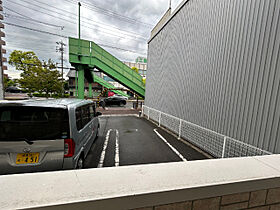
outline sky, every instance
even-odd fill
[[[169,7],[169,0],[80,0],[81,4],[81,38],[93,41],[100,45],[120,60],[133,62],[139,56],[147,57],[147,43],[152,29],[157,23]],[[61,60],[60,52],[56,52],[57,42],[65,42],[64,67],[68,68],[71,66],[68,60],[68,37],[78,37],[78,0],[8,0],[3,2],[3,9],[5,29],[4,28],[7,54],[4,56],[8,58],[12,50],[34,51],[41,60],[46,60],[51,59],[60,66]],[[12,78],[19,78],[20,72],[15,70],[13,66],[8,66],[8,71],[4,72]],[[173,12],[182,0],[171,0],[172,10]],[[35,30],[46,32],[42,33]],[[68,70],[66,69],[64,76]]]

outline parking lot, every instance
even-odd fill
[[[85,168],[108,167],[112,167],[129,165],[157,163],[184,161],[206,159],[207,157],[193,148],[187,145],[172,135],[163,130],[152,123],[145,119],[134,116],[104,116],[100,118],[100,130],[98,139],[94,142],[88,155],[85,161]]]

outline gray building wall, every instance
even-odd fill
[[[149,42],[145,105],[202,126],[266,150],[276,153],[280,153],[280,32],[280,0],[192,0],[184,2],[167,23]]]

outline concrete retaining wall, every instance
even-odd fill
[[[280,155],[272,155],[268,156],[224,159],[145,165],[122,167],[80,170],[76,171],[64,171],[40,173],[0,176],[0,205],[1,209],[35,208],[36,209],[90,209],[135,209],[139,208],[156,209],[181,209],[184,207],[189,207],[186,209],[206,209],[210,206],[214,209],[226,209],[235,206],[241,206],[245,208],[260,206],[265,209],[269,206],[277,207],[280,202]]]

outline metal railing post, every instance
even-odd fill
[[[158,127],[160,127],[161,123],[161,112],[159,112],[159,123]]]
[[[226,142],[227,138],[228,137],[224,136],[223,148],[222,153],[222,157],[223,159],[225,154]]]
[[[150,108],[148,108],[148,121],[150,117]]]
[[[182,120],[180,119],[179,127],[178,138],[179,140],[181,137],[181,130],[182,124]]]

